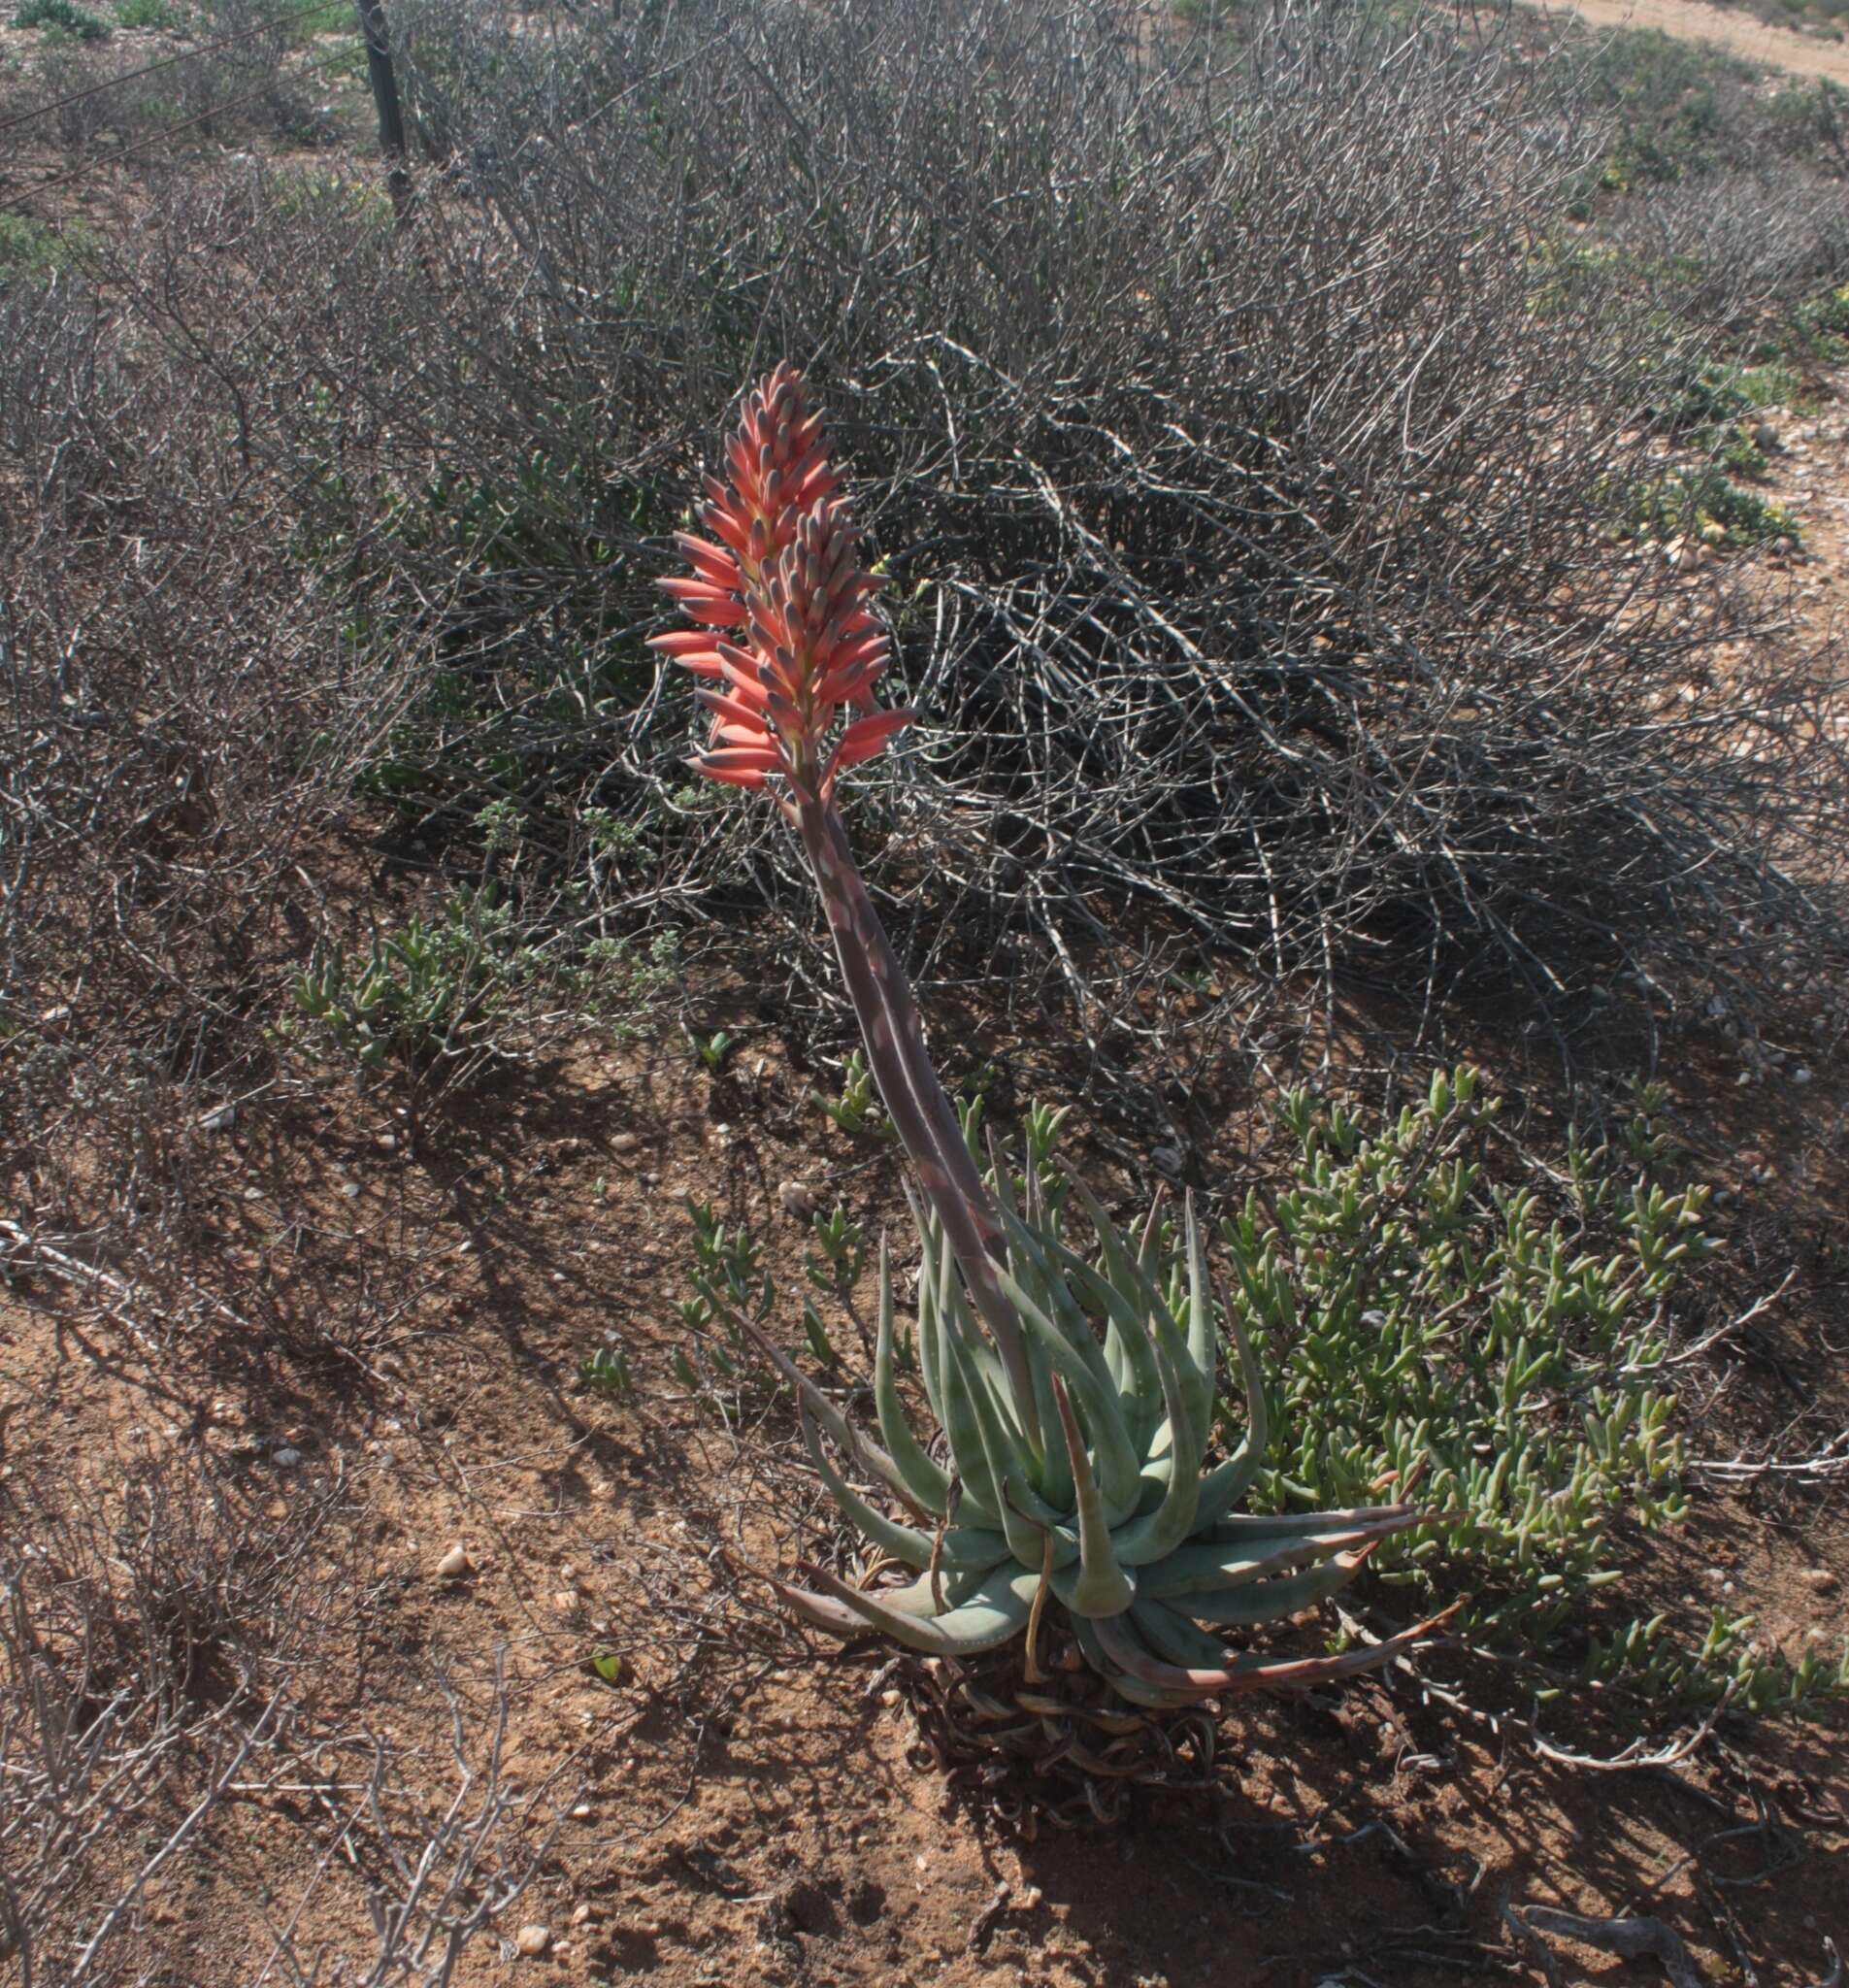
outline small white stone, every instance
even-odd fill
[[[201,1130],[211,1133],[221,1133],[230,1131],[236,1124],[237,1109],[235,1104],[227,1103],[212,1109],[201,1114],[198,1121]]]
[[[807,1181],[787,1179],[778,1184],[777,1197],[786,1213],[796,1219],[807,1219],[818,1211],[822,1201],[819,1193]]]
[[[277,1468],[285,1470],[293,1468],[302,1461],[302,1451],[291,1445],[284,1445],[277,1449],[273,1454],[273,1462]]]
[[[452,1544],[438,1562],[437,1572],[440,1577],[446,1579],[460,1578],[473,1571],[473,1562],[464,1544],[458,1541]]]
[[[616,1134],[611,1138],[611,1144],[612,1150],[618,1153],[631,1153],[637,1148],[639,1142],[637,1135],[632,1132],[624,1131]]]
[[[533,1923],[521,1927],[516,1935],[514,1942],[516,1952],[520,1957],[533,1958],[543,1957],[550,1950],[552,1938],[550,1929],[543,1924]]]

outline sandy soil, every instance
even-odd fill
[[[1591,27],[1656,29],[1678,38],[1710,44],[1749,60],[1809,78],[1824,79],[1849,87],[1849,46],[1794,29],[1769,24],[1745,12],[1701,4],[1701,0],[1575,0],[1575,5],[1541,9],[1552,19],[1579,18]]]

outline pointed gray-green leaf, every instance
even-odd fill
[[[1140,1248],[1133,1255],[1124,1237],[1102,1205],[1074,1170],[1065,1169],[1073,1190],[1077,1194],[1099,1239],[1110,1278],[1128,1294],[1136,1294],[1164,1339],[1170,1331],[1180,1340],[1181,1329],[1150,1274]],[[1150,1217],[1151,1235],[1164,1189],[1159,1186]]]
[[[1379,1536],[1384,1539],[1391,1532],[1434,1521],[1437,1514],[1404,1502],[1327,1509],[1312,1512],[1273,1514],[1244,1513],[1222,1515],[1209,1530],[1197,1526],[1196,1530],[1214,1541],[1242,1542],[1251,1539],[1271,1537],[1287,1530],[1326,1531],[1345,1528],[1387,1527]]]
[[[943,1391],[943,1426],[961,1494],[952,1514],[962,1522],[1001,1528],[1002,1508],[971,1386],[971,1365],[954,1309],[941,1319],[940,1380]]]
[[[1176,1694],[1147,1686],[1125,1674],[1108,1657],[1093,1626],[1081,1617],[1073,1617],[1073,1626],[1081,1652],[1091,1669],[1108,1681],[1114,1693],[1128,1703],[1150,1709],[1172,1710],[1196,1703],[1194,1694]]]
[[[999,1565],[1009,1556],[1009,1542],[1001,1533],[961,1526],[946,1530],[940,1549],[934,1534],[893,1520],[881,1513],[849,1485],[832,1464],[820,1441],[813,1420],[806,1408],[799,1412],[803,1433],[816,1470],[842,1514],[874,1544],[908,1566],[922,1570],[930,1566],[935,1548],[941,1571],[985,1571]]]
[[[1023,1219],[1012,1192],[1010,1174],[1006,1158],[992,1130],[987,1136],[991,1179],[1008,1250],[1007,1267],[1021,1286],[1042,1309],[1051,1309],[1051,1301],[1038,1263],[1031,1252],[1024,1250],[1019,1240],[1021,1232],[1030,1226]]]
[[[934,1416],[941,1427],[943,1417],[941,1374],[941,1298],[943,1244],[940,1227],[913,1200],[912,1209],[921,1246],[921,1260],[918,1275],[917,1331],[920,1376]]]
[[[1097,1640],[1106,1657],[1135,1681],[1157,1688],[1205,1696],[1266,1690],[1292,1690],[1378,1669],[1407,1651],[1441,1626],[1461,1604],[1378,1644],[1362,1646],[1335,1657],[1268,1660],[1244,1655],[1219,1667],[1174,1666],[1152,1656],[1130,1623],[1121,1617],[1103,1619],[1094,1624]]]
[[[1246,1429],[1237,1451],[1209,1474],[1202,1488],[1197,1523],[1205,1528],[1224,1516],[1251,1486],[1261,1471],[1269,1442],[1269,1413],[1262,1369],[1233,1307],[1225,1307],[1225,1319],[1238,1357],[1246,1406]]]
[[[927,1453],[910,1427],[898,1395],[894,1362],[893,1293],[888,1244],[882,1234],[880,1248],[878,1310],[875,1369],[875,1408],[882,1436],[895,1464],[905,1477],[915,1501],[940,1519],[947,1513],[948,1476]]]
[[[1035,1298],[1036,1306],[1060,1334],[1063,1342],[1082,1361],[1099,1387],[1110,1386],[1109,1372],[1086,1312],[1058,1272],[1053,1256],[1063,1246],[1016,1223],[1008,1230],[1010,1242],[1034,1262],[1046,1296],[1044,1304]]]
[[[1014,1557],[1026,1568],[1040,1565],[1046,1530],[1059,1523],[1063,1515],[1046,1508],[1027,1480],[1025,1446],[1010,1435],[996,1410],[992,1391],[968,1363],[968,1343],[961,1339],[948,1344],[948,1358],[961,1364],[960,1386],[967,1392],[983,1445],[986,1466],[997,1495],[1000,1527]]]
[[[1197,1457],[1205,1454],[1212,1414],[1212,1368],[1201,1369],[1165,1299],[1149,1276],[1139,1254],[1133,1258],[1118,1228],[1079,1176],[1069,1168],[1068,1176],[1098,1235],[1112,1283],[1140,1306],[1139,1315],[1145,1320],[1156,1342],[1167,1346],[1175,1363],[1189,1408],[1189,1429],[1198,1440]]]
[[[1070,1254],[1063,1265],[1071,1280],[1098,1307],[1107,1323],[1106,1346],[1107,1359],[1115,1344],[1120,1397],[1126,1400],[1135,1443],[1139,1453],[1146,1453],[1149,1440],[1163,1413],[1163,1389],[1148,1328],[1134,1301],[1093,1266]]]
[[[950,1308],[953,1323],[960,1327],[960,1342],[971,1369],[986,1380],[1003,1420],[1009,1429],[1018,1432],[1022,1426],[1014,1411],[1015,1404],[1011,1370],[1006,1368],[988,1335],[979,1327],[966,1282],[959,1277],[951,1282]]]
[[[1403,1523],[1379,1521],[1371,1525],[1327,1527],[1318,1515],[1297,1523],[1280,1522],[1278,1530],[1268,1537],[1250,1537],[1237,1543],[1201,1543],[1183,1546],[1145,1569],[1141,1576],[1143,1592],[1157,1599],[1217,1593],[1266,1574],[1298,1567],[1380,1541],[1417,1521],[1416,1513]]]
[[[1159,1560],[1178,1547],[1189,1536],[1195,1522],[1202,1485],[1197,1463],[1191,1464],[1184,1454],[1174,1455],[1163,1501],[1155,1511],[1119,1527],[1112,1540],[1119,1560],[1129,1568]],[[1172,1428],[1185,1427],[1187,1412],[1175,1365],[1165,1350],[1156,1349]]]
[[[829,1598],[904,1645],[931,1654],[951,1657],[974,1655],[1007,1641],[1026,1626],[1040,1579],[1038,1574],[1000,1569],[977,1587],[968,1601],[935,1618],[919,1618],[886,1606],[881,1598],[850,1587],[820,1567],[806,1566],[802,1571]],[[794,1605],[799,1590],[780,1589]]]
[[[1201,1629],[1164,1602],[1140,1598],[1131,1612],[1146,1642],[1158,1656],[1182,1667],[1223,1667],[1233,1656],[1221,1640]]]
[[[1183,1203],[1189,1287],[1189,1311],[1187,1327],[1188,1366],[1195,1379],[1190,1389],[1190,1405],[1198,1418],[1204,1449],[1215,1396],[1217,1367],[1213,1287],[1208,1274],[1204,1242],[1190,1189]]]
[[[1073,1509],[1073,1486],[1064,1441],[1048,1441],[1040,1458],[1040,1492],[1049,1506],[1062,1512]],[[1047,1356],[1038,1338],[1030,1333],[1027,1342],[1029,1364],[1035,1386],[1041,1430],[1050,1433],[1055,1427],[1057,1413],[1051,1384],[1051,1370]]]
[[[1079,1566],[1060,1594],[1069,1607],[1089,1617],[1114,1614],[1129,1607],[1136,1595],[1136,1582],[1115,1560],[1099,1482],[1093,1473],[1066,1386],[1056,1377],[1054,1395],[1074,1481],[1080,1549]]]
[[[1355,1578],[1368,1556],[1366,1550],[1340,1553],[1310,1568],[1294,1574],[1258,1578],[1216,1595],[1193,1594],[1177,1599],[1172,1605],[1199,1622],[1226,1627],[1249,1627],[1283,1620],[1320,1604],[1339,1591]]]
[[[1054,1375],[1062,1377],[1077,1396],[1098,1450],[1098,1467],[1103,1492],[1111,1505],[1127,1511],[1136,1508],[1140,1467],[1116,1393],[1098,1377],[1046,1316],[1032,1305],[1007,1274],[1000,1272],[1006,1291],[1025,1326],[1043,1347]]]
[[[878,1445],[858,1435],[817,1386],[805,1375],[754,1321],[733,1307],[721,1306],[721,1313],[787,1381],[842,1451],[887,1485],[903,1502],[916,1507],[904,1476],[891,1457]]]

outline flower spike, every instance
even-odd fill
[[[878,580],[860,561],[857,532],[829,458],[819,415],[810,414],[802,376],[784,362],[748,396],[740,427],[727,446],[728,482],[709,478],[702,520],[712,537],[675,534],[693,575],[659,581],[699,628],[652,637],[650,645],[701,677],[723,679],[732,688],[723,701],[706,696],[718,720],[708,746],[691,764],[708,777],[734,784],[763,786],[769,774],[781,775],[800,804],[826,803],[838,773],[875,756],[915,714],[876,708],[872,688],[887,658],[887,642],[869,607]],[[831,746],[835,715],[845,709],[861,713]],[[735,755],[747,749],[770,757],[747,762]]]

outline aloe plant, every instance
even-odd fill
[[[909,1584],[856,1587],[814,1565],[776,1590],[807,1622],[845,1638],[876,1630],[914,1649],[960,1659],[1025,1638],[1028,1679],[1037,1678],[1037,1639],[1049,1605],[1069,1619],[1083,1658],[1130,1703],[1164,1709],[1224,1693],[1301,1686],[1380,1666],[1431,1631],[1434,1622],[1338,1656],[1271,1660],[1229,1650],[1224,1632],[1252,1629],[1304,1611],[1352,1580],[1378,1542],[1432,1516],[1404,1503],[1285,1516],[1254,1516],[1236,1509],[1262,1466],[1269,1425],[1260,1372],[1236,1317],[1225,1315],[1245,1396],[1243,1438],[1230,1456],[1208,1463],[1218,1410],[1218,1317],[1192,1203],[1184,1209],[1185,1267],[1172,1278],[1156,1258],[1156,1212],[1134,1246],[1078,1180],[1071,1184],[1095,1233],[1092,1255],[1069,1248],[1031,1140],[1019,1206],[999,1159],[985,1176],[931,1064],[915,1001],[854,861],[837,802],[839,775],[882,750],[914,714],[875,708],[872,689],[889,655],[846,503],[799,375],[782,365],[750,396],[727,453],[730,481],[709,479],[705,518],[715,540],[679,535],[694,576],[662,582],[701,627],[652,640],[701,678],[714,732],[692,765],[714,780],[774,794],[809,855],[872,1072],[918,1180],[914,1209],[922,1249],[915,1350],[936,1432],[920,1437],[897,1393],[891,1264],[882,1245],[874,1393],[882,1442],[864,1439],[754,1321],[736,1311],[732,1322],[796,1388],[806,1442],[836,1506],[882,1555],[913,1571]],[[877,1503],[849,1482],[829,1446],[878,1486]]]

